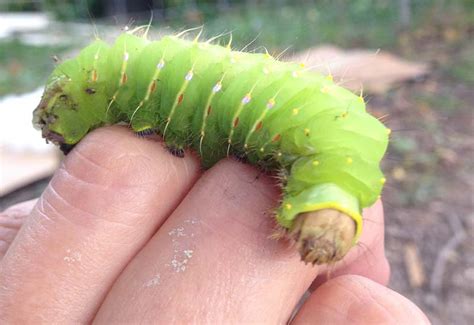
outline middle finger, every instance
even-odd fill
[[[278,197],[276,188],[265,175],[255,181],[256,169],[233,161],[224,161],[215,166],[203,176],[157,233],[124,271],[108,295],[95,320],[100,323],[128,322],[159,323],[210,323],[259,322],[280,323],[286,321],[301,296],[315,276],[317,269],[305,265],[294,250],[270,238],[273,226],[271,210]]]

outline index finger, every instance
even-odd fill
[[[31,214],[27,219],[0,264],[0,320],[15,323],[54,323],[89,322],[115,279],[129,261],[146,242],[177,205],[198,177],[200,169],[198,161],[190,155],[184,158],[176,158],[169,154],[159,142],[140,139],[126,128],[118,127],[97,129],[87,136],[69,155],[62,166],[56,173]]]

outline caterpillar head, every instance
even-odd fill
[[[101,120],[100,116],[92,114],[87,114],[88,108],[75,93],[75,87],[65,76],[55,78],[47,86],[40,102],[33,113],[33,123],[36,129],[41,130],[43,138],[59,146],[62,151],[66,154],[91,130],[104,124]]]

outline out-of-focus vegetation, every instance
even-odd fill
[[[0,96],[12,93],[22,93],[27,91],[31,91],[43,83],[47,75],[51,72],[54,67],[54,60],[53,55],[58,55],[64,52],[67,46],[53,46],[47,45],[37,46],[24,44],[19,39],[10,39],[8,40],[0,40]]]
[[[462,48],[459,53],[458,58],[456,61],[447,66],[447,71],[453,78],[458,79],[467,83],[474,87],[474,43],[471,39],[471,43]]]
[[[161,27],[171,27],[180,29],[204,25],[207,35],[217,35],[223,32],[232,31],[236,44],[244,44],[259,35],[255,43],[273,49],[280,49],[291,45],[296,50],[322,43],[329,42],[345,47],[353,47],[392,48],[400,42],[400,35],[407,30],[418,30],[427,25],[437,26],[450,24],[454,27],[474,23],[474,1],[470,0],[320,0],[156,0],[111,0],[107,1],[93,0],[54,0],[32,1],[7,1],[5,6],[7,10],[22,9],[49,11],[56,19],[82,21],[101,20],[105,17],[114,17],[114,23],[145,22],[153,12],[155,25]]]
[[[346,48],[355,47],[386,48],[393,48],[397,46],[401,36],[407,29],[412,30],[420,29],[429,24],[437,25],[452,17],[456,17],[456,24],[465,25],[469,20],[474,21],[467,13],[474,11],[474,2],[452,1],[438,3],[425,0],[413,1],[409,11],[411,15],[407,22],[402,23],[399,1],[377,0],[358,0],[352,1],[330,0],[300,2],[297,6],[289,1],[282,1],[277,5],[278,1],[257,5],[236,7],[222,12],[208,12],[198,9],[184,16],[187,26],[194,26],[204,24],[207,35],[216,35],[223,32],[223,25],[228,30],[232,30],[236,44],[244,45],[258,35],[254,45],[280,50],[290,46],[295,50],[299,50],[319,44],[329,42]],[[184,27],[175,23],[171,26]]]
[[[474,21],[474,1],[467,0],[317,0],[106,0],[30,0],[8,1],[0,3],[0,11],[31,10],[48,11],[58,20],[90,21],[113,17],[113,22],[122,23],[144,21],[153,13],[155,26],[184,28],[197,26],[203,24],[209,35],[216,35],[229,30],[233,31],[236,42],[244,43],[258,34],[257,44],[272,48],[291,45],[297,49],[324,42],[331,42],[346,47],[362,46],[383,47],[392,46],[397,43],[399,34],[407,29],[414,30],[428,24],[437,25],[455,17],[455,21],[450,23],[460,26]]]
[[[18,0],[16,1],[4,1],[0,2],[0,12],[3,11],[13,12],[30,11],[37,11],[41,9],[41,3],[42,2],[38,1]]]
[[[118,26],[118,30],[126,24],[137,25],[146,23],[152,13],[154,27],[177,30],[204,25],[205,36],[209,37],[232,31],[234,47],[241,48],[252,42],[251,48],[262,52],[264,48],[274,54],[289,48],[289,53],[325,43],[331,43],[346,48],[356,47],[381,48],[398,52],[409,58],[419,59],[418,54],[420,44],[437,42],[432,38],[440,38],[451,46],[467,38],[474,23],[474,1],[468,0],[443,1],[439,0],[354,0],[350,1],[340,0],[265,0],[249,1],[227,0],[198,0],[190,1],[176,0],[134,1],[118,0],[114,1],[86,0],[55,0],[7,1],[0,4],[0,10],[13,11],[30,10],[45,11],[60,20],[104,23]],[[53,54],[60,55],[65,48],[42,46],[38,47],[26,45],[14,40],[0,41],[0,95],[11,92],[22,92],[42,83],[53,64],[48,58]],[[451,62],[441,62],[449,75],[472,84],[474,64],[473,48],[463,45],[458,59]],[[107,18],[103,15],[112,15]]]

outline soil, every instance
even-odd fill
[[[425,80],[405,85],[382,96],[372,98],[370,105],[378,116],[386,116],[386,124],[393,129],[391,145],[384,166],[388,181],[383,197],[385,208],[387,256],[392,268],[391,287],[412,300],[426,312],[434,324],[471,324],[474,320],[474,208],[473,200],[474,178],[474,159],[473,112],[474,94],[470,86],[451,79],[439,71],[435,71]],[[409,279],[417,272],[422,274],[418,282]],[[415,260],[406,257],[414,248],[416,256]]]

